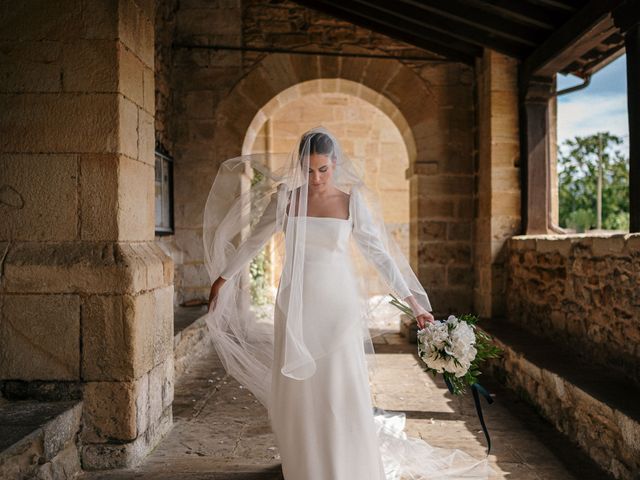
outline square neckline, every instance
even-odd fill
[[[295,215],[291,216],[287,214],[287,218],[298,218],[317,219],[332,220],[336,220],[346,222],[350,222],[352,219],[352,212],[351,205],[353,196],[353,192],[349,193],[348,210],[348,217],[347,219],[329,216],[311,216],[307,215],[303,216]]]

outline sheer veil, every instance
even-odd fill
[[[263,153],[244,155],[228,159],[221,164],[210,191],[204,210],[203,233],[205,264],[212,282],[221,276],[226,280],[206,317],[213,344],[227,372],[248,388],[268,410],[268,405],[272,368],[279,368],[282,374],[297,380],[307,379],[316,373],[316,360],[329,353],[356,327],[360,331],[370,373],[374,373],[376,363],[370,327],[381,302],[372,301],[380,291],[391,292],[402,299],[414,296],[416,314],[432,310],[429,298],[385,224],[377,194],[364,183],[362,170],[344,152],[338,139],[322,126],[306,131],[288,153]],[[352,300],[361,306],[362,316],[343,323],[332,332],[320,332],[304,322],[303,303],[305,252],[308,212],[309,158],[312,153],[328,154],[334,164],[332,179],[334,186],[349,196],[349,217],[352,222],[351,251],[359,273],[359,297]],[[394,414],[378,409],[376,419],[380,441],[390,479],[402,473],[405,478],[485,478],[489,471],[486,460],[477,460],[458,450],[437,449],[418,439],[408,439],[402,432],[405,414]],[[277,304],[286,317],[283,365],[273,366],[274,330],[272,318],[260,316],[250,302],[251,285],[247,267],[268,242],[275,258],[282,259]],[[372,265],[378,276],[366,275],[365,270]]]

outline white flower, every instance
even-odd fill
[[[440,373],[447,372],[454,374],[458,377],[464,376],[468,370],[477,353],[475,346],[475,333],[473,329],[467,322],[460,320],[451,314],[445,322],[439,321],[427,324],[424,329],[418,330],[419,354],[428,367]]]

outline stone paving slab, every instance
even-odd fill
[[[376,344],[378,369],[372,382],[372,394],[376,405],[387,410],[405,412],[407,416],[406,434],[420,437],[433,446],[453,448],[459,448],[478,458],[486,456],[486,443],[476,412],[470,388],[465,396],[458,397],[450,394],[441,376],[434,377],[423,370],[414,345],[397,343],[397,336],[392,333],[385,336],[393,341],[388,344]],[[492,395],[494,403],[489,405],[481,398],[484,417],[491,436],[492,445],[490,459],[492,467],[501,473],[493,478],[552,480],[581,479],[609,479],[580,449],[554,430],[534,409],[489,377],[480,376],[479,381]]]
[[[266,412],[253,395],[226,374],[215,354],[210,351],[197,358],[176,384],[174,406],[174,428],[139,468],[104,472],[86,472],[81,478],[86,480],[129,479],[175,479],[282,480],[278,453],[270,429]],[[374,402],[378,407],[406,412],[407,418],[407,433],[412,436],[419,436],[432,445],[462,449],[479,459],[486,454],[485,440],[478,420],[470,391],[463,397],[451,396],[440,377],[435,379],[421,369],[414,345],[407,345],[395,330],[375,339],[378,365],[371,385]],[[485,418],[492,437],[491,464],[500,474],[494,479],[538,480],[609,479],[580,450],[559,434],[529,406],[489,378],[482,378],[481,382],[493,395],[495,402],[489,406],[482,399]]]

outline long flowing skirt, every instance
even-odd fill
[[[282,374],[286,321],[286,317],[276,301],[274,316],[274,354],[268,412],[279,450],[285,480],[387,480],[486,479],[493,472],[486,459],[475,459],[461,450],[433,447],[421,439],[408,437],[404,432],[405,414],[373,409],[361,322],[362,314],[356,277],[352,266],[347,257],[329,261],[321,255],[309,255],[322,261],[309,260],[304,272],[303,311],[305,326],[305,343],[327,353],[316,359],[316,373],[306,380],[296,380]]]
[[[358,479],[385,480],[384,469],[377,438],[366,363],[361,334],[358,328],[352,328],[342,344],[316,362],[317,372],[307,380],[295,380],[283,375],[277,367],[273,369],[270,416],[281,458],[283,473],[286,480],[353,480]],[[284,326],[282,313],[276,306],[275,325],[275,364],[280,366]]]
[[[309,260],[305,268],[303,298],[303,310],[306,334],[309,342],[329,352],[316,360],[316,374],[305,380],[296,380],[281,374],[285,336],[286,318],[276,302],[274,315],[274,360],[269,406],[270,419],[279,449],[285,480],[385,480],[384,470],[373,413],[368,371],[363,343],[358,287],[354,271],[349,259],[336,257],[334,262],[318,256],[322,261]]]

